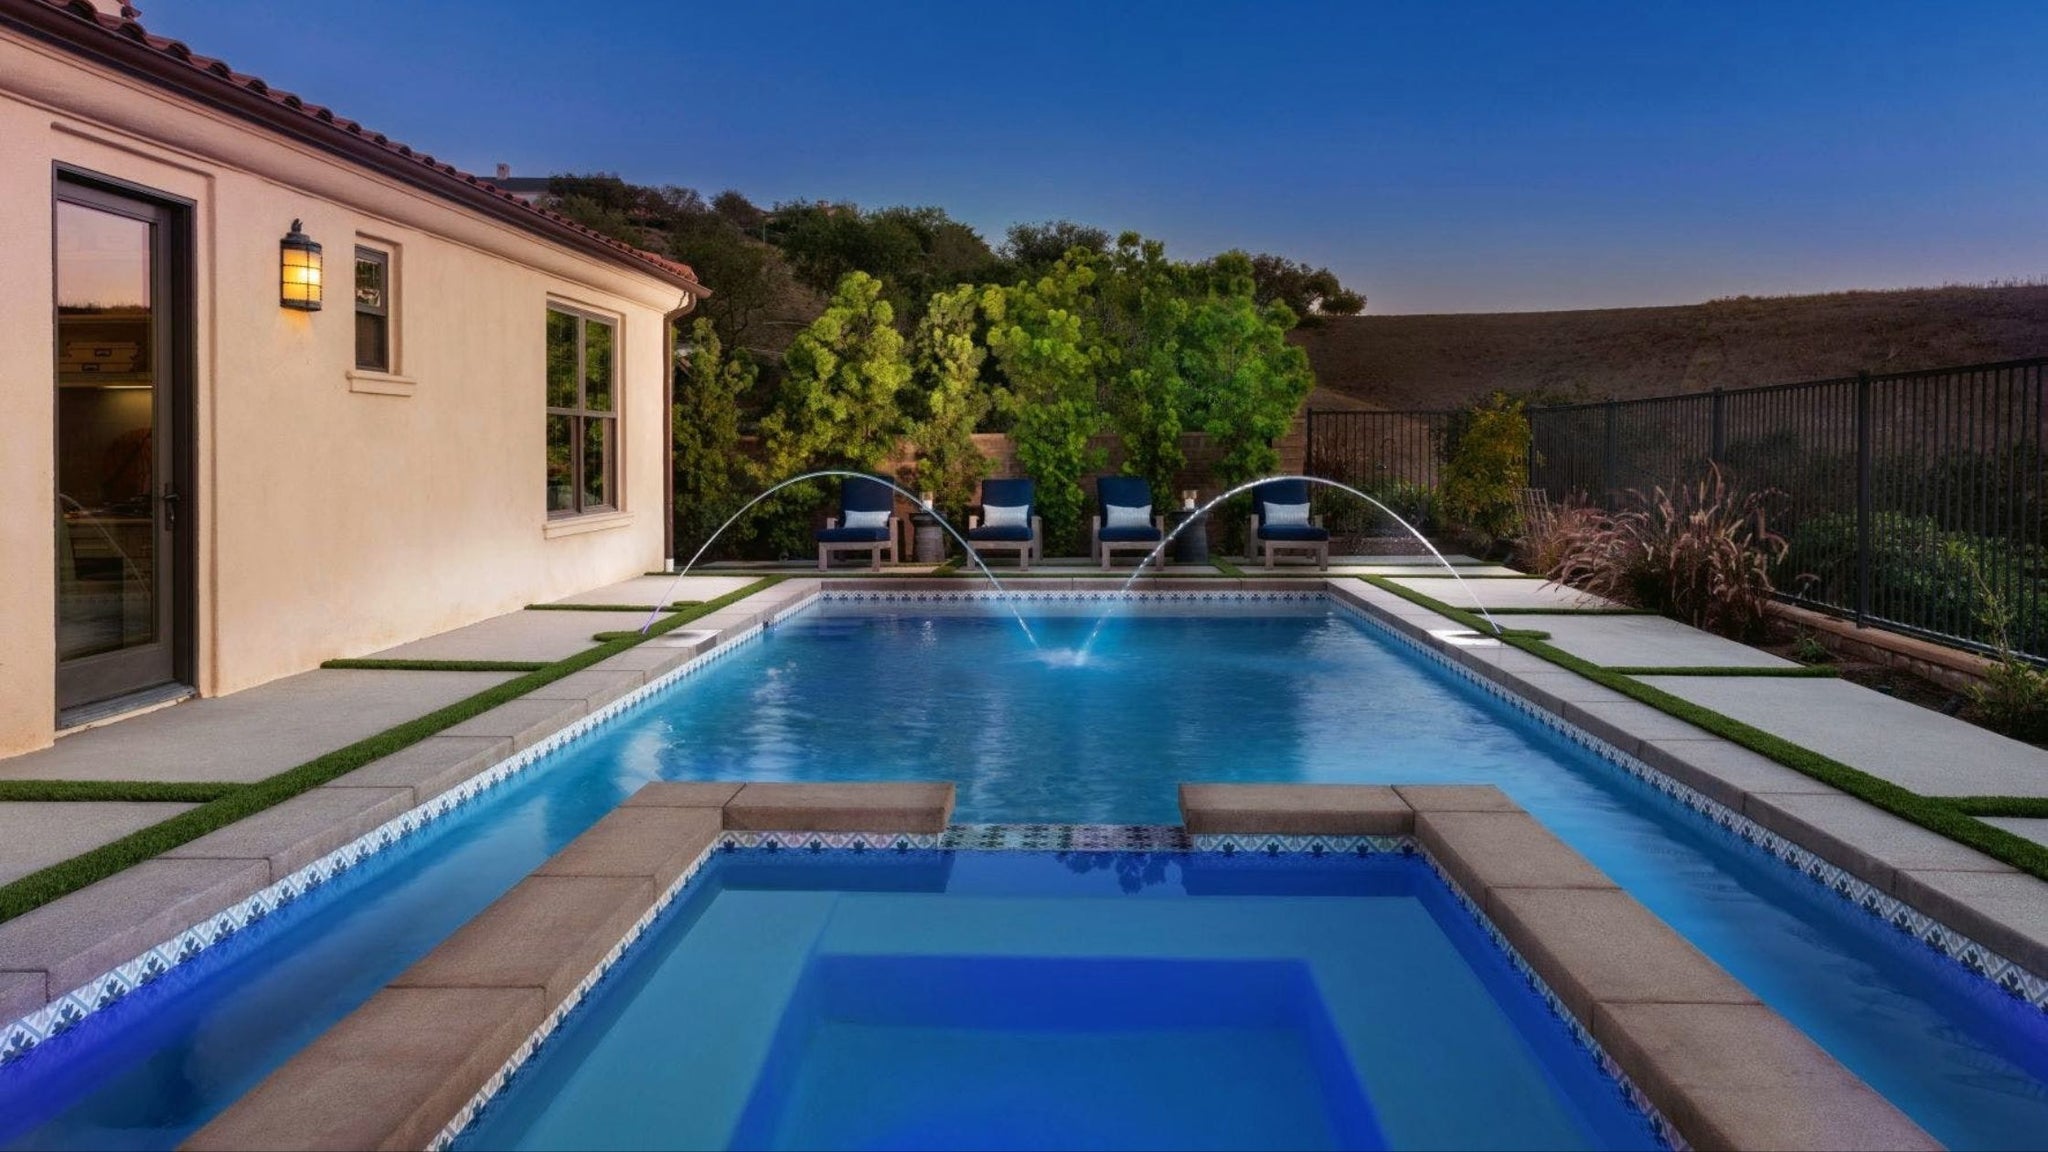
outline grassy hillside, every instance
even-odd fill
[[[1337,317],[1294,337],[1307,349],[1323,390],[1386,409],[1434,408],[1462,404],[1493,390],[1542,390],[1558,399],[1626,398],[1849,375],[1859,370],[1896,371],[2048,355],[2048,286],[1960,287],[1768,298],[1742,297],[1686,306],[1553,312]]]

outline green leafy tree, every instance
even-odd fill
[[[672,420],[676,537],[682,547],[694,552],[737,506],[742,487],[752,479],[750,465],[740,449],[739,399],[754,388],[756,369],[744,352],[728,356],[714,324],[701,316],[691,324],[685,340],[679,342],[674,377]]]
[[[1122,472],[1147,479],[1157,502],[1170,500],[1176,476],[1186,461],[1181,446],[1187,391],[1178,357],[1196,283],[1186,267],[1167,260],[1163,246],[1129,231],[1119,237],[1115,248],[1101,262],[1095,293],[1104,342],[1111,355],[1109,380],[1102,402],[1123,449]]]
[[[1255,299],[1262,305],[1284,303],[1305,325],[1324,315],[1354,315],[1365,310],[1365,296],[1344,288],[1331,270],[1263,253],[1249,257]]]
[[[1007,231],[1001,255],[1010,266],[1010,273],[1020,281],[1033,281],[1045,275],[1064,257],[1076,247],[1098,255],[1108,253],[1112,236],[1107,231],[1065,220],[1012,225]]]
[[[889,459],[904,428],[902,397],[911,377],[903,336],[895,330],[893,308],[882,298],[880,281],[864,272],[851,272],[842,279],[824,313],[795,338],[785,356],[786,375],[778,407],[761,422],[771,470],[785,474],[813,468],[838,467],[872,471]]]
[[[1454,523],[1481,535],[1490,542],[1510,537],[1517,529],[1519,496],[1529,483],[1530,424],[1521,401],[1497,392],[1486,401],[1473,407],[1446,459],[1439,501],[1445,515]]]
[[[1284,303],[1259,304],[1254,298],[1248,260],[1240,254],[1227,254],[1213,263],[1209,293],[1189,306],[1177,352],[1188,395],[1189,422],[1209,434],[1220,453],[1214,468],[1217,483],[1230,486],[1275,472],[1280,461],[1272,442],[1286,432],[1314,384],[1305,352],[1285,340],[1295,323],[1295,315]]]
[[[988,341],[1010,385],[1000,401],[1009,415],[1019,465],[1036,481],[1038,507],[1045,520],[1048,548],[1071,553],[1081,548],[1085,494],[1079,481],[1087,472],[1102,467],[1102,453],[1089,444],[1104,424],[1098,385],[1108,353],[1102,344],[1089,293],[1097,274],[1086,262],[1062,258],[1042,279],[1009,287],[985,289],[982,304],[989,321]]]
[[[973,500],[979,481],[987,474],[989,462],[973,440],[973,433],[992,408],[992,396],[982,380],[982,368],[988,354],[978,336],[980,291],[968,284],[933,295],[914,336],[913,377],[916,400],[909,435],[918,452],[915,479],[921,490],[930,491],[943,514],[958,524],[960,512]]]

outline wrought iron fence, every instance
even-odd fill
[[[1557,500],[1582,499],[1613,506],[1628,492],[1695,479],[1715,460],[1740,487],[1772,491],[1772,525],[1792,543],[1776,579],[1786,599],[1882,626],[1988,650],[2003,641],[2034,657],[2048,657],[2048,358],[1531,410],[1532,484]],[[1454,412],[1310,412],[1307,458],[1310,471],[1354,484],[1399,481],[1434,487],[1441,475]]]

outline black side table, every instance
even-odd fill
[[[1206,524],[1196,523],[1188,527],[1173,539],[1172,560],[1179,564],[1205,564],[1209,562],[1209,553]],[[1168,512],[1167,522],[1169,533],[1179,527],[1198,514],[1194,511],[1181,509]]]

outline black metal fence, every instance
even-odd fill
[[[1713,460],[1743,489],[1772,491],[1772,526],[1792,543],[1776,579],[1786,599],[1884,626],[1985,649],[1997,645],[1999,626],[1987,617],[2003,611],[2006,643],[2035,657],[2048,657],[2048,358],[1531,410],[1532,484],[1557,500],[1583,499],[1612,506],[1627,493],[1697,479]],[[1440,479],[1454,412],[1310,412],[1307,457],[1311,472],[1361,486],[1405,484],[1434,488]]]

